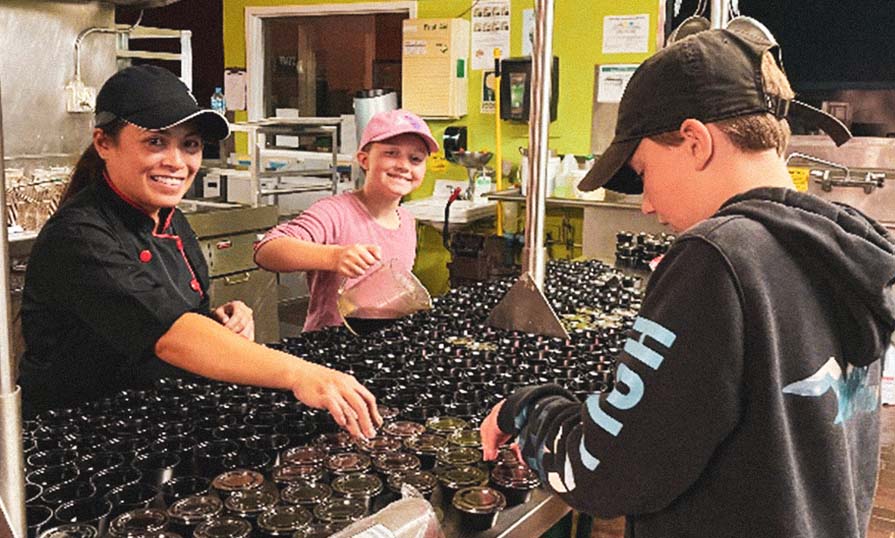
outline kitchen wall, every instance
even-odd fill
[[[109,4],[97,2],[78,4],[24,0],[4,0],[0,5],[0,82],[2,86],[2,106],[4,150],[6,158],[27,154],[70,154],[74,160],[91,140],[92,114],[72,114],[65,111],[64,87],[74,74],[74,42],[79,33],[90,26],[112,27],[114,23],[114,8]],[[116,69],[114,35],[92,34],[85,39],[81,48],[81,77],[86,84],[98,88]],[[27,163],[6,163],[21,166]]]

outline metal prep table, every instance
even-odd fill
[[[442,525],[446,538],[535,538],[540,536],[562,519],[571,509],[560,497],[551,493],[542,486],[533,491],[532,498],[528,503],[507,509],[500,513],[497,524],[489,530],[481,532],[473,532],[460,527],[460,514],[452,507],[442,507],[445,517]]]

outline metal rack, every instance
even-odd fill
[[[263,196],[273,196],[276,205],[280,195],[331,190],[332,194],[337,194],[339,176],[337,167],[340,118],[305,117],[307,118],[271,119],[231,124],[231,131],[247,133],[248,139],[248,146],[251,153],[250,178],[250,189],[252,195],[252,205],[256,207],[261,205]],[[267,147],[267,137],[277,135],[306,136],[311,135],[329,137],[331,144],[331,164],[329,168],[303,170],[263,170],[262,153]],[[330,175],[330,181],[297,186],[281,186],[280,181],[283,176],[321,176]],[[272,188],[262,188],[261,178],[275,178],[276,186]]]
[[[192,60],[191,31],[138,26],[116,25],[117,34],[116,55],[119,70],[129,66],[132,59],[175,61],[180,63],[180,77],[187,86],[192,89]],[[177,39],[180,44],[180,52],[175,53],[165,52],[158,52],[130,49],[131,41],[143,39]]]

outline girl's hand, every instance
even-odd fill
[[[370,438],[376,435],[376,428],[382,424],[374,396],[352,376],[315,364],[302,360],[292,383],[294,396],[310,407],[328,410],[338,425],[346,430],[354,437]]]
[[[381,248],[377,245],[369,245],[356,244],[339,247],[337,254],[334,270],[341,275],[350,278],[356,278],[362,276],[372,265],[381,260]]]
[[[253,310],[241,301],[235,300],[227,303],[219,307],[212,312],[215,319],[225,327],[235,333],[251,341],[254,341],[254,329]]]

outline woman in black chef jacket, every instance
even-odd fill
[[[19,374],[26,417],[54,407],[70,407],[129,388],[144,387],[162,377],[182,375],[184,370],[217,380],[291,390],[298,399],[311,407],[327,409],[338,423],[355,435],[371,436],[380,420],[373,395],[352,377],[254,343],[251,309],[236,301],[209,312],[207,268],[194,232],[176,207],[192,183],[201,164],[203,140],[215,142],[229,136],[229,125],[221,115],[199,107],[185,85],[173,73],[159,67],[141,66],[121,70],[106,82],[97,96],[94,139],[78,163],[59,210],[40,231],[28,263],[21,318],[27,348]]]

